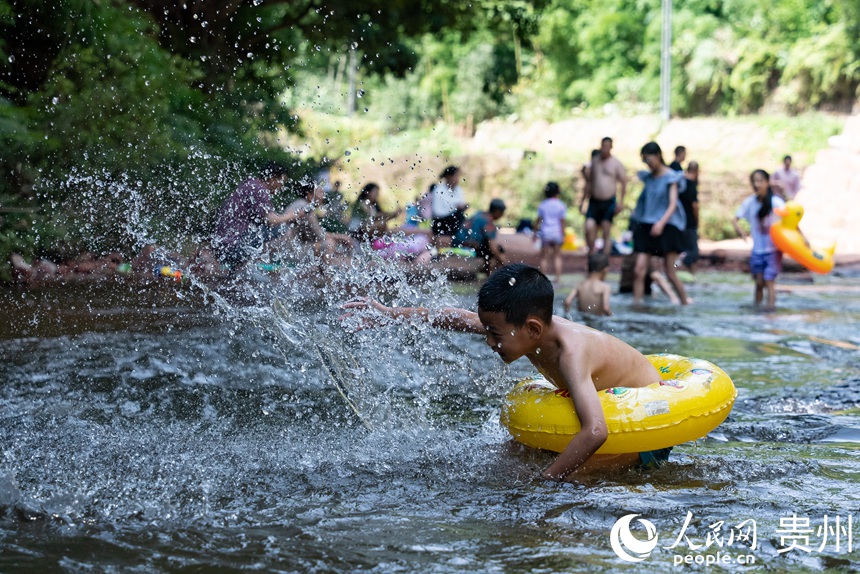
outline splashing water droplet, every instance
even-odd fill
[[[509,281],[509,285],[514,286],[516,282],[516,280],[515,278],[511,278]]]

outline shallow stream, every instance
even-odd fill
[[[323,289],[304,286],[296,277],[260,276],[241,286],[243,298],[168,281],[144,285],[123,280],[2,292],[0,305],[0,571],[127,571],[154,572],[256,570],[286,572],[665,572],[679,559],[702,571],[708,559],[731,571],[856,571],[860,564],[860,350],[860,281],[847,277],[816,278],[813,284],[786,276],[775,313],[751,310],[752,284],[745,275],[702,273],[690,290],[696,304],[680,310],[659,299],[636,311],[625,296],[613,296],[614,317],[588,324],[612,333],[645,353],[670,352],[712,360],[732,377],[740,393],[729,419],[705,440],[676,447],[665,467],[562,486],[537,477],[553,455],[514,445],[498,423],[500,403],[514,378],[533,373],[524,359],[506,369],[479,337],[443,332],[416,325],[396,325],[353,333],[343,327],[338,307],[352,295],[367,292],[394,302],[474,307],[476,286],[433,279],[427,284],[409,284],[390,272],[333,277]],[[639,518],[654,524],[659,542],[650,556],[635,564],[620,559],[609,543],[614,523],[628,514],[639,514],[631,525],[638,540],[647,537]],[[335,384],[348,394],[359,416],[344,401]],[[556,299],[558,311],[574,276]],[[272,309],[277,298],[286,311]]]

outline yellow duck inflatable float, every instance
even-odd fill
[[[801,265],[811,271],[822,274],[830,273],[834,264],[833,256],[835,249],[835,243],[828,248],[821,251],[814,250],[803,236],[798,228],[799,223],[804,213],[804,208],[794,200],[786,202],[784,208],[775,208],[774,212],[782,218],[779,222],[773,224],[770,229],[770,235],[776,247],[796,261]]]

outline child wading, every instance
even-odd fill
[[[775,196],[769,182],[769,173],[760,169],[753,172],[749,178],[754,192],[745,199],[737,211],[733,222],[736,232],[746,241],[748,236],[738,223],[740,219],[748,220],[753,243],[750,264],[750,271],[755,281],[755,291],[754,302],[756,306],[761,305],[764,298],[764,291],[767,290],[767,308],[775,308],[775,279],[781,271],[782,253],[777,250],[770,236],[770,228],[777,216],[772,212],[776,208],[782,208],[786,205],[782,198]]]
[[[564,303],[565,312],[569,312],[574,301],[577,301],[577,310],[583,313],[606,316],[611,315],[610,303],[611,287],[605,280],[609,264],[609,259],[603,251],[592,254],[588,259],[588,277],[570,292]]]
[[[388,307],[370,299],[353,300],[342,307],[351,311],[346,316],[358,315],[365,327],[381,323],[380,319],[422,320],[438,328],[483,335],[491,349],[507,364],[525,356],[550,382],[569,392],[582,428],[552,464],[541,473],[544,478],[557,481],[572,480],[576,474],[594,471],[619,472],[638,465],[658,465],[668,459],[670,449],[649,452],[612,455],[594,455],[608,436],[607,424],[597,392],[612,387],[643,387],[662,379],[646,357],[624,342],[610,335],[552,315],[554,293],[551,281],[537,269],[523,264],[505,265],[491,275],[479,291],[477,312],[456,308]],[[362,310],[376,311],[365,314]]]
[[[553,263],[556,283],[560,283],[563,268],[561,250],[565,238],[566,218],[566,207],[559,197],[561,189],[557,183],[552,181],[547,183],[544,189],[545,199],[538,205],[538,216],[536,222],[534,240],[541,240],[541,250],[540,269],[544,274],[550,275],[550,260]]]

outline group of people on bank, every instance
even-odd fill
[[[409,208],[415,208],[401,226],[390,224],[404,212],[400,208],[390,211],[383,210],[379,200],[380,186],[375,183],[366,183],[348,210],[332,209],[344,213],[343,232],[326,230],[320,219],[320,212],[331,206],[321,182],[312,178],[305,178],[295,181],[288,179],[287,168],[271,162],[262,169],[260,175],[243,182],[224,202],[218,212],[212,239],[212,246],[219,260],[229,267],[239,267],[256,257],[265,249],[272,250],[285,249],[328,259],[339,251],[348,251],[363,245],[378,251],[385,257],[395,257],[421,264],[430,260],[432,248],[454,248],[469,249],[485,261],[485,268],[488,272],[507,262],[502,247],[498,244],[496,223],[506,212],[506,204],[500,199],[492,199],[487,209],[465,218],[467,206],[460,184],[460,170],[456,165],[445,168],[437,182]],[[290,186],[296,198],[282,212],[274,208],[273,197]],[[421,225],[426,220],[430,225]]]
[[[430,261],[432,249],[458,248],[469,249],[482,260],[487,273],[508,262],[498,238],[497,223],[507,211],[504,200],[494,197],[486,209],[466,218],[467,203],[460,183],[461,171],[456,165],[444,168],[438,180],[408,208],[404,224],[391,226],[404,210],[385,211],[379,203],[380,186],[370,182],[363,187],[349,209],[330,209],[342,215],[343,232],[323,229],[318,213],[326,204],[326,194],[320,182],[311,178],[289,181],[285,167],[269,163],[258,177],[245,181],[227,198],[218,213],[212,244],[219,259],[228,266],[240,266],[258,254],[263,247],[289,243],[292,248],[324,258],[365,244],[386,257],[395,257],[420,264]],[[690,302],[683,283],[677,275],[680,262],[692,273],[698,258],[699,201],[698,196],[699,164],[692,160],[685,166],[686,150],[682,145],[675,148],[673,161],[667,165],[659,144],[650,141],[641,148],[640,157],[647,168],[636,173],[643,186],[629,220],[628,235],[632,238],[633,302],[641,302],[650,283],[656,281],[672,300],[683,305]],[[747,237],[736,221],[748,219],[753,240],[752,272],[756,279],[756,303],[762,302],[762,292],[768,290],[768,304],[773,304],[773,282],[781,269],[779,255],[767,236],[768,216],[799,190],[800,177],[791,167],[791,156],[785,156],[782,168],[772,176],[759,169],[750,176],[754,192],[738,210],[735,224],[740,235]],[[612,154],[613,140],[606,136],[581,171],[584,184],[579,208],[585,217],[585,234],[589,257],[600,251],[608,256],[613,252],[612,228],[616,216],[622,211],[629,183],[626,167]],[[546,183],[534,225],[534,240],[540,242],[540,268],[547,274],[554,270],[557,283],[562,274],[561,251],[568,222],[560,186],[553,181]],[[282,211],[274,210],[272,197],[290,184],[296,198]],[[598,261],[590,267],[602,268]]]

